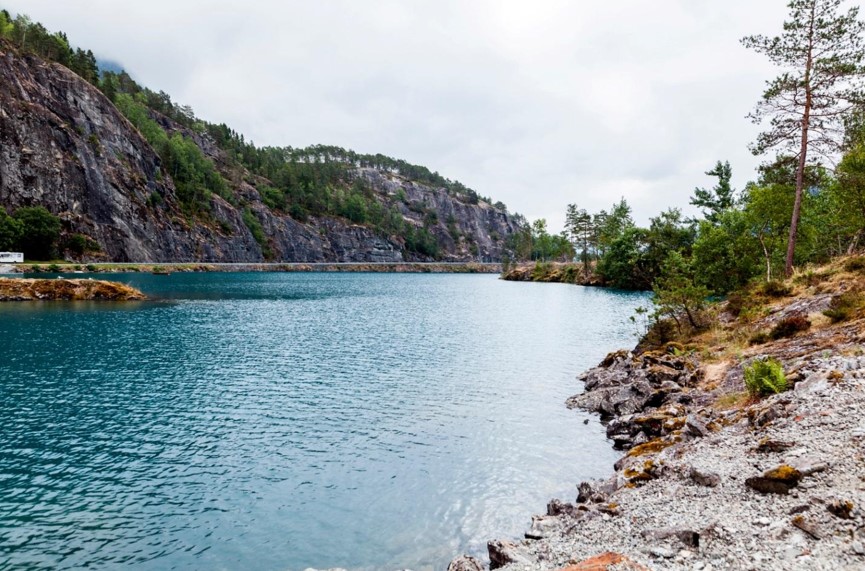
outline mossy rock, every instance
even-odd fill
[[[632,458],[660,452],[672,446],[676,443],[675,439],[659,438],[636,446],[629,450],[627,456]]]

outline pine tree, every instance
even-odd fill
[[[706,172],[706,176],[713,176],[718,178],[718,183],[710,190],[702,188],[696,188],[689,204],[704,208],[703,217],[714,224],[721,213],[733,207],[736,203],[735,191],[731,186],[732,170],[729,162],[718,161],[714,169]]]
[[[859,20],[857,6],[841,13],[842,0],[791,0],[788,5],[790,19],[784,23],[782,35],[776,37],[750,36],[741,40],[744,46],[768,57],[783,73],[767,83],[767,88],[751,117],[758,125],[768,118],[769,128],[759,136],[751,151],[759,155],[776,148],[779,154],[790,153],[797,156],[796,191],[788,240],[785,266],[786,274],[791,276],[804,187],[806,165],[817,156],[831,154],[839,149],[840,126],[853,105],[861,99],[860,89],[865,51],[863,36],[865,25]]]

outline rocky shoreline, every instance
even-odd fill
[[[775,302],[764,310],[768,316],[749,325],[747,331],[760,330],[793,315],[805,316],[819,325],[791,338],[744,345],[731,356],[720,347],[685,347],[674,342],[651,351],[617,351],[581,377],[585,391],[569,399],[566,405],[598,413],[606,424],[608,438],[624,454],[607,480],[579,483],[573,499],[550,501],[545,514],[535,516],[522,541],[496,540],[488,542],[489,569],[590,571],[662,569],[704,571],[752,569],[769,570],[865,570],[865,322],[861,319],[835,325],[822,315],[834,293]],[[791,390],[765,398],[749,397],[744,388],[743,371],[754,359],[778,358],[786,373]],[[452,562],[448,571],[482,570],[483,562],[465,555]],[[738,334],[736,317],[721,311],[716,318]]]
[[[501,272],[501,263],[462,262],[458,263],[446,262],[356,263],[178,263],[146,263],[64,263],[60,264],[52,263],[23,264],[0,266],[0,273],[147,273],[162,274],[194,272],[364,272],[387,273],[483,273],[492,274]]]
[[[563,283],[587,286],[605,286],[604,282],[599,275],[594,272],[594,268],[590,267],[588,273],[583,269],[583,265],[579,263],[541,262],[508,265],[502,272],[502,279],[506,281],[553,283]]]
[[[139,301],[148,299],[143,293],[127,285],[115,282],[87,279],[40,279],[0,278],[0,302],[33,301]]]

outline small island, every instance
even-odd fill
[[[145,295],[136,289],[124,284],[115,282],[89,279],[34,279],[0,278],[0,302],[15,301],[69,301],[73,300],[124,301],[138,301],[148,299]]]

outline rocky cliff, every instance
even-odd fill
[[[214,193],[207,218],[191,218],[182,214],[173,180],[161,167],[160,156],[100,91],[60,64],[49,63],[0,43],[0,205],[10,212],[22,206],[43,206],[63,220],[65,233],[85,235],[98,243],[102,252],[89,256],[107,261],[158,262],[385,262],[424,261],[432,258],[407,250],[401,237],[384,235],[372,228],[337,217],[310,217],[303,222],[271,210],[262,200],[258,189],[270,182],[238,168],[208,136],[187,131],[183,134],[193,139],[229,183],[231,196],[238,198],[229,202]],[[407,224],[426,228],[436,239],[440,261],[500,261],[506,238],[519,228],[510,214],[483,201],[474,204],[443,189],[418,184],[388,171],[351,167],[347,177],[365,181],[377,201],[387,208],[397,208]],[[257,220],[265,236],[256,240],[242,215],[247,208]],[[168,132],[185,130],[164,117],[155,117]]]

